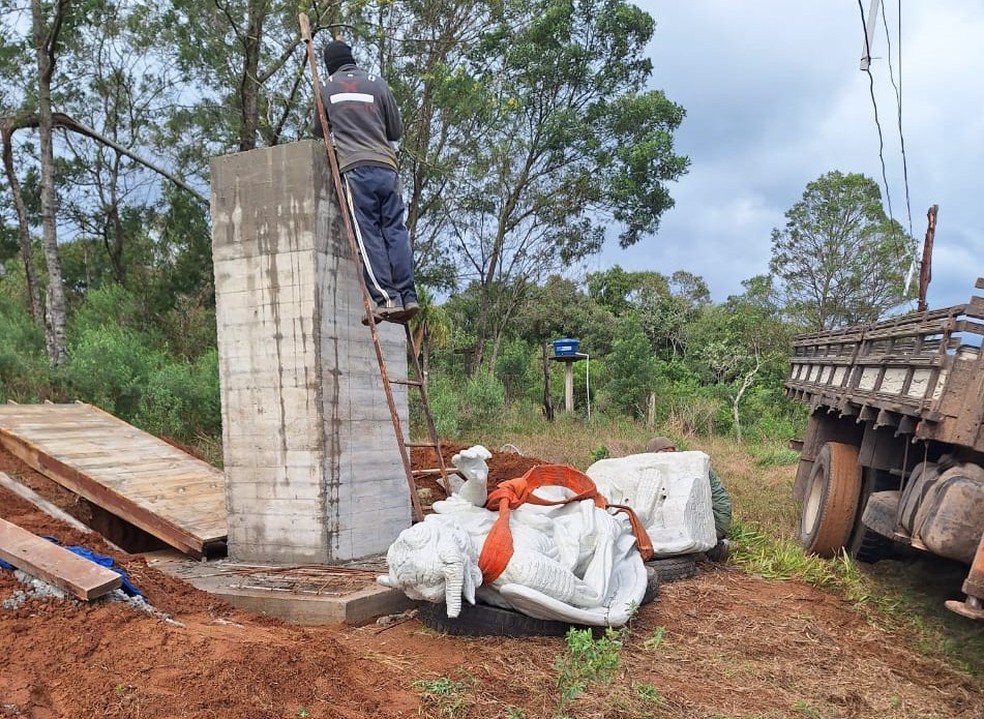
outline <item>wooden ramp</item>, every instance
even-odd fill
[[[224,482],[222,471],[93,406],[85,404],[58,404],[22,405],[0,405],[0,445],[38,471],[96,505],[149,533],[186,554],[201,558],[206,545],[225,540],[227,533]]]

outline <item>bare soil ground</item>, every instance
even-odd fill
[[[582,697],[562,705],[555,662],[568,651],[563,638],[462,638],[432,633],[411,616],[357,628],[343,626],[297,627],[241,611],[147,566],[142,558],[113,552],[97,535],[81,535],[0,488],[0,516],[31,531],[113,555],[156,608],[172,617],[171,622],[118,603],[33,600],[12,609],[0,608],[0,717],[139,717],[149,719],[188,717],[462,717],[539,719],[548,717],[811,718],[982,719],[984,698],[981,683],[941,661],[904,648],[904,638],[891,630],[872,626],[838,595],[795,582],[765,581],[725,565],[702,564],[698,577],[664,585],[657,601],[642,608],[624,638],[618,671],[610,684],[590,684]],[[0,468],[70,511],[76,508],[74,498],[0,449]],[[492,463],[493,482],[521,473],[528,458],[497,454]],[[0,571],[0,604],[23,587],[10,572]]]

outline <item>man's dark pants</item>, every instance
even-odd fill
[[[398,175],[393,169],[375,166],[360,166],[344,172],[344,178],[350,202],[350,208],[356,224],[356,236],[363,258],[366,284],[373,299],[379,306],[398,306],[417,301],[412,268],[412,253],[407,229],[404,220],[404,204],[399,191]]]

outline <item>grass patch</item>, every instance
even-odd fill
[[[581,696],[592,683],[609,684],[619,666],[623,632],[608,627],[600,637],[595,638],[591,629],[569,629],[565,637],[568,652],[557,658],[554,665],[558,674],[557,685],[559,695],[558,712],[563,712],[570,703]]]
[[[644,642],[643,646],[650,651],[654,651],[658,649],[662,646],[664,640],[666,629],[664,626],[658,626]]]
[[[800,453],[787,447],[773,444],[750,447],[750,452],[755,459],[755,464],[760,467],[779,467],[794,466],[799,463]]]
[[[420,680],[413,682],[413,687],[420,690],[426,707],[434,711],[438,716],[447,717],[451,719],[466,716],[471,706],[469,695],[472,682],[462,681],[455,681],[446,677],[441,677],[433,680]]]

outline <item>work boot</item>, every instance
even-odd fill
[[[405,303],[402,315],[402,321],[406,322],[410,320],[418,313],[420,308],[418,303],[412,300]]]
[[[398,305],[392,308],[383,309],[384,318],[388,321],[396,323],[405,324],[419,312],[419,304],[413,300],[403,305]]]
[[[372,313],[375,323],[378,324],[386,319],[386,316],[384,315],[385,305],[379,305],[374,307]],[[365,326],[369,326],[369,321],[367,316],[362,316],[361,323]]]

